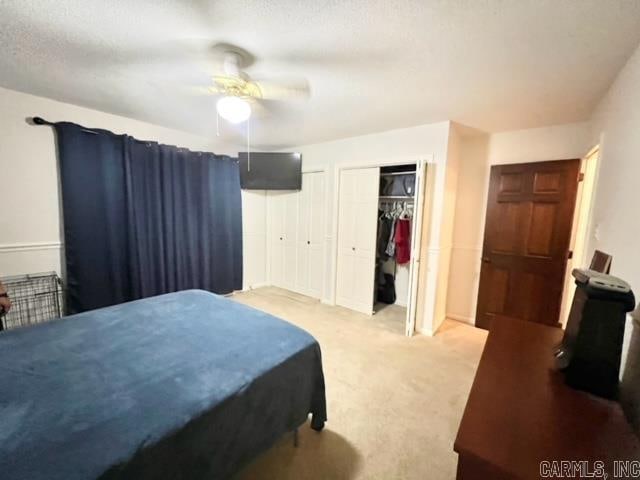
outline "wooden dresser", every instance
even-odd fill
[[[466,480],[479,479],[541,479],[540,467],[541,461],[587,461],[588,468],[593,469],[596,461],[602,461],[609,477],[613,478],[614,460],[640,460],[640,443],[628,424],[618,403],[602,399],[566,386],[562,374],[553,369],[553,349],[561,340],[563,333],[561,329],[525,321],[506,318],[496,318],[493,322],[467,403],[454,446],[459,456],[457,478]]]

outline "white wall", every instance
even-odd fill
[[[594,113],[592,125],[591,143],[596,144],[601,140],[600,159],[600,168],[596,190],[596,195],[588,244],[590,250],[597,248],[613,255],[612,273],[626,279],[640,292],[640,225],[638,214],[640,207],[640,105],[640,47],[632,57]]]
[[[490,135],[488,157],[490,165],[581,158],[588,152],[591,140],[591,126],[589,122],[577,123],[514,131],[503,132]]]
[[[450,269],[452,254],[453,239],[455,228],[455,218],[459,179],[459,173],[462,151],[462,137],[454,123],[449,135],[445,181],[444,188],[443,212],[440,222],[440,233],[438,263],[438,278],[435,307],[435,311],[432,330],[434,334],[446,318],[447,310],[447,298],[449,289]]]
[[[488,153],[489,135],[478,134],[461,138],[460,169],[458,183],[448,291],[447,298],[447,317],[472,324],[474,320],[480,269],[480,260],[483,237],[484,211],[483,204],[486,200],[486,190],[488,183]]]
[[[592,138],[590,122],[578,123],[466,137],[462,137],[459,184],[456,206],[452,253],[447,300],[447,317],[471,323],[475,323],[475,312],[480,270],[480,261],[483,238],[490,165],[578,158],[582,158],[596,142]]]
[[[25,120],[29,117],[40,116],[51,121],[70,121],[88,126],[106,129],[119,133],[126,133],[141,139],[147,139],[199,150],[236,155],[239,148],[218,141],[122,117],[0,88],[0,129],[2,136],[0,143],[0,196],[3,209],[0,219],[0,276],[48,271],[61,271],[61,240],[57,160],[54,133],[51,127],[28,125]],[[244,211],[245,229],[249,234],[245,239],[245,255],[249,259],[245,273],[249,282],[264,281],[263,269],[254,265],[257,255],[254,246],[259,243],[261,210],[265,198],[253,193]],[[248,196],[243,193],[243,204]]]
[[[591,143],[601,142],[600,157],[600,166],[593,209],[591,228],[588,239],[588,251],[599,249],[613,255],[611,273],[628,281],[636,293],[636,299],[640,299],[640,188],[640,86],[640,46],[622,70],[614,83],[595,110],[592,122]],[[640,324],[632,321],[630,315],[626,327],[623,365],[622,400],[636,429],[640,433]],[[635,317],[640,321],[640,309]]]
[[[427,229],[430,237],[429,244],[433,250],[431,254],[432,258],[425,258],[425,267],[428,261],[437,263],[441,237],[441,229],[445,191],[447,154],[449,138],[450,121],[431,124],[326,142],[290,148],[302,153],[303,168],[328,168],[327,183],[327,195],[326,250],[328,254],[323,301],[330,302],[334,294],[334,279],[332,243],[334,234],[334,220],[336,212],[334,197],[337,174],[336,165],[371,165],[376,163],[401,159],[409,164],[421,158],[432,157],[433,161],[428,174],[435,176],[433,196],[438,199],[438,208],[434,209],[432,218],[433,228]],[[418,330],[428,334],[434,330],[432,324],[434,312],[429,312],[427,319],[418,317],[417,324]],[[436,265],[431,271],[437,275],[438,269]],[[426,270],[420,273],[426,275]]]

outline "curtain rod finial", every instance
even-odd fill
[[[35,117],[28,117],[26,118],[26,122],[31,125],[46,125],[53,126],[54,124],[38,116],[33,116]]]
[[[36,116],[32,117],[29,117],[25,118],[26,123],[30,125],[44,125],[49,124],[43,118]]]

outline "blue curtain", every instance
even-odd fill
[[[117,135],[104,130],[89,130],[71,123],[56,123],[61,176],[67,284],[67,308],[70,314],[155,295],[192,288],[199,288],[218,293],[228,293],[242,288],[242,218],[238,162],[233,158],[137,140],[127,135]]]

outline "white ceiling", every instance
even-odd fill
[[[60,0],[54,1],[0,0],[0,86],[210,136],[215,130],[214,99],[194,96],[186,86],[208,83],[207,49],[218,41],[235,43],[252,52],[258,60],[250,70],[250,74],[307,76],[312,88],[312,99],[255,119],[252,124],[252,140],[259,146],[291,146],[450,119],[485,131],[500,131],[585,120],[640,41],[640,0],[353,0],[259,0],[184,1],[174,0]],[[225,135],[238,139],[225,127]]]

